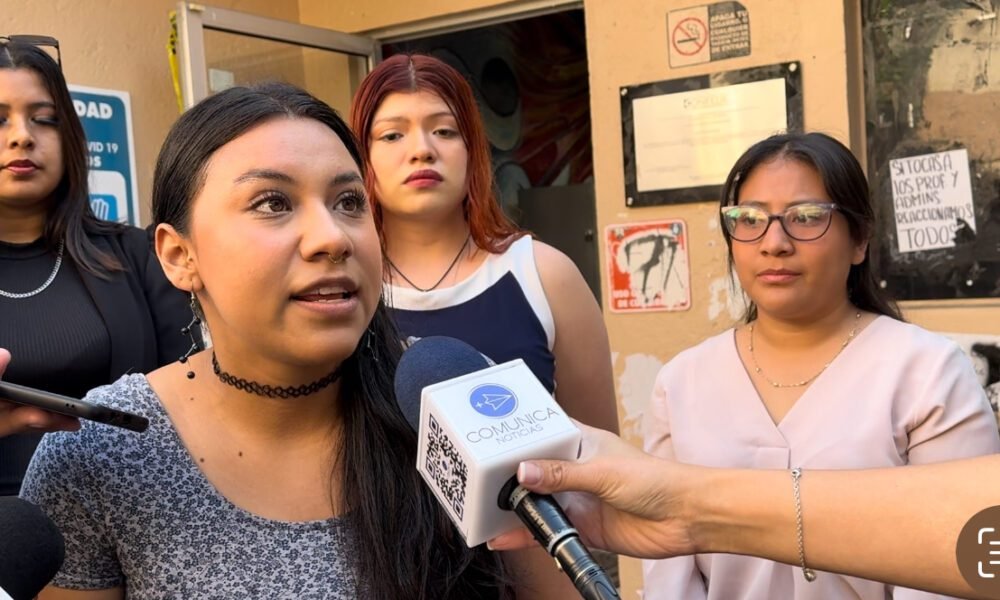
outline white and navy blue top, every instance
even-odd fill
[[[535,263],[532,238],[526,235],[516,240],[503,254],[490,254],[471,276],[454,286],[425,292],[386,284],[385,295],[405,339],[436,335],[450,336],[464,341],[498,363],[521,358],[550,393],[555,390],[554,369],[555,324]]]

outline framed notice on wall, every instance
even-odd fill
[[[773,134],[786,131],[802,131],[803,125],[801,66],[797,61],[772,65],[624,87],[620,89],[623,133],[623,154],[626,206],[635,207],[718,200],[726,177],[735,160],[751,145]]]

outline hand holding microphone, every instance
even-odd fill
[[[525,488],[541,494],[561,493],[562,503],[587,545],[617,553],[648,558],[663,558],[694,553],[695,545],[688,525],[693,520],[686,517],[688,504],[685,500],[693,469],[684,465],[652,457],[611,433],[577,423],[583,434],[580,457],[575,461],[553,460],[533,460],[522,463],[518,470],[518,480]],[[533,543],[528,531],[521,529],[509,532],[490,540],[490,547],[499,550],[510,550],[528,547]]]
[[[610,433],[578,424],[584,434],[580,460],[532,460],[519,466],[518,477],[524,487],[540,493],[561,493],[562,502],[587,544],[634,557],[656,559],[699,553],[739,553],[797,565],[800,559],[795,541],[796,515],[789,497],[789,475],[783,470],[720,469],[685,465],[646,454]],[[811,540],[810,565],[820,569],[956,597],[992,597],[973,590],[956,567],[956,538],[973,516],[997,504],[1000,493],[1000,477],[982,475],[1000,472],[1000,455],[996,454],[944,463],[890,468],[843,471],[809,471],[805,478],[811,503],[802,516]],[[525,549],[534,543],[529,532],[519,528],[490,540],[490,547],[499,550]],[[886,499],[898,499],[891,519],[886,518]]]
[[[399,364],[395,382],[397,402],[412,427],[418,431],[417,468],[471,548],[517,526],[519,517],[587,600],[616,599],[620,597],[608,577],[581,542],[578,534],[553,498],[523,489],[513,476],[519,461],[535,457],[575,459],[579,448],[579,431],[521,360],[493,366],[471,346],[452,338],[430,337],[418,341],[405,352]]]

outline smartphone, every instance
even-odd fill
[[[7,382],[0,381],[0,399],[7,400],[18,404],[34,406],[52,412],[90,420],[119,427],[138,432],[144,432],[148,427],[148,418],[100,405],[94,404],[66,396]]]

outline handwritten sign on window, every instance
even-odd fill
[[[953,247],[964,230],[974,234],[976,227],[970,181],[968,155],[965,149],[955,150],[896,159],[890,161],[893,202],[899,252],[912,252]]]

